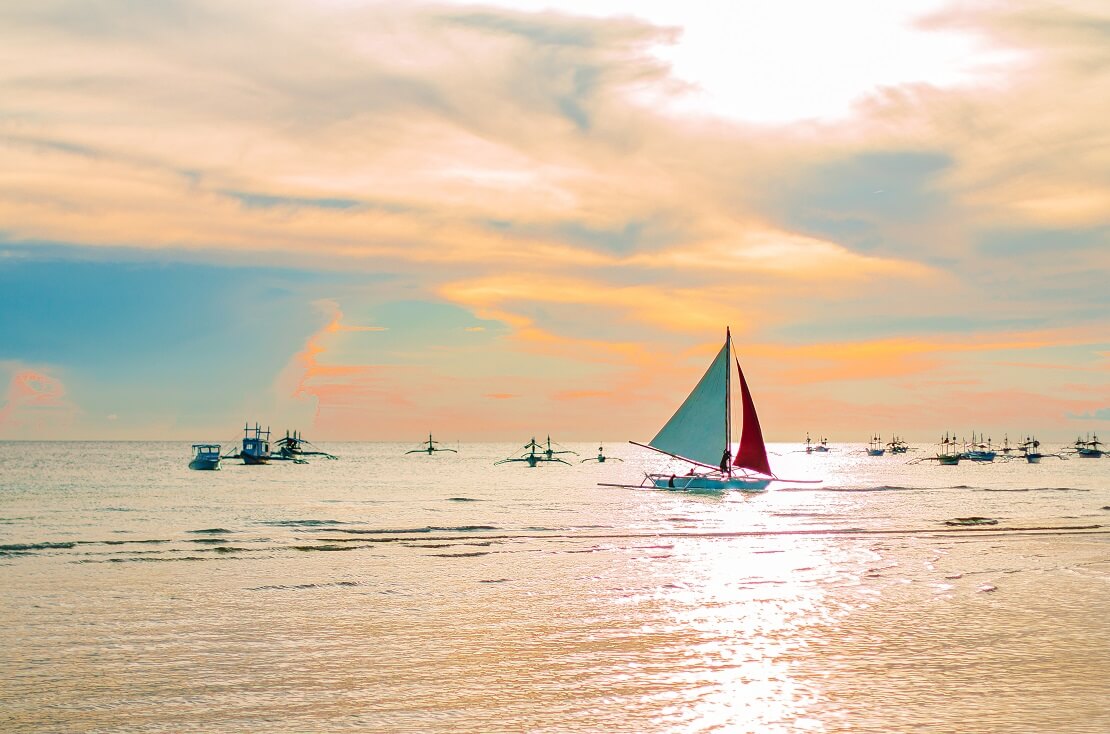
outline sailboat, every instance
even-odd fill
[[[730,329],[726,329],[725,342],[694,389],[670,419],[648,444],[629,442],[681,460],[692,466],[686,475],[659,473],[646,475],[643,486],[683,490],[725,490],[764,491],[774,478],[769,464],[766,449],[753,400],[738,360],[734,360]],[[742,405],[742,431],[738,448],[734,457],[732,453],[732,431],[731,398],[733,360],[738,374]]]
[[[428,440],[422,443],[420,448],[410,450],[405,452],[406,454],[421,453],[425,453],[430,456],[437,452],[449,452],[458,453],[456,449],[444,448],[437,447],[438,442],[434,441],[431,433],[429,433]]]

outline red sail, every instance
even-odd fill
[[[737,365],[741,389],[743,412],[743,425],[741,438],[734,462],[734,466],[750,470],[770,476],[772,475],[767,456],[766,449],[754,404],[743,373],[738,360]]]

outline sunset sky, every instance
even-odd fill
[[[730,325],[768,440],[865,441],[873,431],[933,442],[945,431],[1065,441],[1093,431],[1110,433],[1110,6],[1105,2],[645,2],[619,1],[442,3],[268,0],[255,2],[39,0],[0,7],[0,437],[227,440],[247,421],[302,430],[312,440],[421,440],[430,430],[446,440],[648,440],[696,384]]]

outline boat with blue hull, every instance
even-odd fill
[[[192,447],[193,453],[193,457],[189,464],[189,468],[195,470],[219,470],[221,467],[221,446],[218,444],[194,444]]]
[[[736,490],[748,492],[763,492],[775,478],[770,467],[756,409],[739,361],[734,355],[730,330],[726,328],[726,339],[699,382],[671,418],[647,444],[630,442],[677,459],[691,467],[686,473],[647,473],[641,486],[675,490],[698,491],[715,491]],[[739,388],[742,406],[742,430],[739,444],[734,455],[732,449],[732,413],[733,365]]]
[[[242,446],[239,456],[246,465],[260,465],[269,463],[271,457],[270,438],[270,428],[263,430],[258,423],[252,429],[247,423],[244,428],[244,436],[242,440]]]
[[[877,457],[883,456],[885,452],[885,448],[879,435],[874,435],[871,440],[866,452],[868,456]]]

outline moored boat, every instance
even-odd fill
[[[439,442],[433,440],[432,434],[429,433],[427,441],[421,444],[420,448],[413,449],[405,452],[406,454],[423,453],[430,456],[438,452],[448,452],[457,453],[456,449],[447,448],[438,446]]]
[[[867,456],[883,456],[885,452],[885,448],[879,435],[876,435],[871,438],[867,451]]]
[[[557,455],[562,454],[578,454],[571,450],[555,450],[549,435],[547,439],[546,448],[542,445],[537,443],[534,437],[523,448],[528,452],[516,457],[511,457],[497,461],[494,465],[509,463],[527,463],[529,467],[533,468],[542,463],[560,463],[569,465],[571,463]]]
[[[271,459],[270,438],[270,428],[263,430],[258,423],[252,429],[249,424],[245,424],[242,445],[239,455],[245,465],[258,465],[267,464]]]
[[[192,444],[193,457],[189,464],[189,468],[195,470],[219,470],[221,467],[221,456],[220,451],[222,447],[218,444]]]

